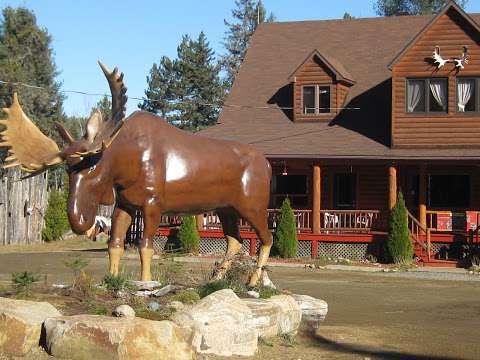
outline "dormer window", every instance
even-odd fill
[[[407,98],[407,112],[412,113],[447,113],[448,95],[448,82],[446,78],[428,78],[426,79],[408,79],[406,92]]]
[[[330,97],[330,86],[314,85],[307,85],[302,87],[302,102],[303,114],[327,114],[331,112]]]

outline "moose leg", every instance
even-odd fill
[[[118,207],[115,207],[112,220],[112,225],[111,234],[108,247],[110,266],[109,272],[113,275],[118,276],[120,260],[124,252],[124,241],[126,233],[131,223],[132,218],[130,214],[126,211]]]
[[[158,207],[152,205],[148,206],[145,206],[143,211],[144,221],[144,231],[142,239],[139,245],[139,250],[141,262],[141,281],[151,281],[151,262],[153,255],[154,251],[153,246],[154,237],[158,227],[161,211]]]
[[[227,240],[227,249],[224,258],[222,262],[216,270],[213,276],[212,280],[219,280],[223,278],[232,265],[234,258],[241,249],[243,241],[240,236],[239,228],[238,223],[238,215],[233,212],[218,212],[218,215],[222,224],[223,231],[225,236]]]
[[[248,212],[247,214],[242,214],[250,223],[255,230],[262,244],[260,250],[258,257],[257,263],[257,267],[250,280],[248,287],[255,287],[262,274],[263,268],[267,263],[273,242],[272,234],[268,228],[267,215],[266,209],[265,211]]]

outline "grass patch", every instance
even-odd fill
[[[33,284],[39,281],[40,277],[35,275],[31,272],[27,271],[21,272],[14,272],[11,274],[12,278],[12,284],[16,290],[17,295],[22,295],[26,297],[30,297],[30,290]]]
[[[293,347],[298,344],[294,336],[295,335],[293,335],[289,333],[284,333],[279,336],[281,340],[283,345],[287,347]]]
[[[217,280],[219,281],[210,282],[203,285],[198,288],[198,293],[200,296],[200,298],[203,298],[217,291],[230,288],[230,284],[225,280]]]
[[[267,299],[273,296],[281,294],[280,293],[280,291],[274,288],[267,286],[263,286],[258,289],[258,293],[259,293],[261,299]]]
[[[181,290],[170,298],[171,301],[178,301],[184,304],[192,304],[200,300],[200,296],[198,292],[194,290]]]
[[[272,347],[274,346],[272,342],[260,336],[258,339],[259,346],[260,345],[266,346],[268,347]]]
[[[102,284],[107,290],[112,291],[119,291],[123,290],[127,288],[127,285],[128,279],[121,274],[117,276],[110,274],[106,274],[102,280]]]

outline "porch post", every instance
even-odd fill
[[[397,170],[396,168],[393,164],[389,166],[389,207],[390,211],[395,205],[397,200]]]
[[[313,216],[312,223],[312,232],[316,234],[320,233],[320,226],[321,218],[320,220],[321,198],[321,169],[319,165],[313,165],[313,189],[312,193],[313,195],[312,218]]]
[[[199,214],[195,216],[196,218],[196,223],[198,232],[199,231],[204,230],[203,228],[204,226],[203,220],[204,218],[203,214]]]
[[[427,193],[426,184],[426,167],[423,163],[421,166],[420,164],[419,175],[419,222],[420,222],[422,226],[426,228],[427,224],[426,205],[426,191]]]

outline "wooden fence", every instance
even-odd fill
[[[0,186],[0,245],[19,244],[30,244],[43,242],[41,236],[44,223],[44,215],[48,200],[47,185],[47,172],[28,179],[20,180],[23,173],[18,169],[10,169],[1,173]]]

